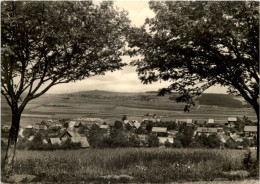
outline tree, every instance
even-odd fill
[[[156,135],[152,134],[148,136],[148,143],[149,147],[159,147],[160,143],[158,137]]]
[[[127,120],[127,116],[125,114],[122,118],[122,121]]]
[[[120,121],[116,120],[115,122],[115,126],[118,130],[119,129],[123,128],[123,123]]]
[[[160,80],[171,81],[172,83],[169,87],[161,90],[159,94],[164,94],[175,90],[182,95],[175,100],[178,102],[186,102],[190,105],[195,105],[195,101],[206,89],[217,84],[228,87],[228,93],[236,95],[241,95],[253,108],[256,113],[258,122],[258,133],[259,131],[259,105],[258,101],[259,95],[259,11],[259,2],[253,2],[178,2],[162,1],[164,2],[150,1],[150,7],[155,13],[155,17],[146,19],[145,25],[141,28],[133,28],[131,34],[129,34],[129,45],[132,49],[129,52],[130,56],[141,55],[141,59],[133,60],[132,65],[137,66],[137,71],[140,79],[145,84]]]
[[[104,74],[104,72],[117,70],[124,66],[120,57],[122,55],[125,42],[124,35],[128,27],[129,23],[125,12],[116,11],[113,7],[112,2],[105,2],[95,5],[90,1],[80,2],[2,2],[1,13],[1,45],[2,49],[1,58],[2,61],[1,66],[1,92],[12,110],[12,120],[7,150],[4,163],[4,170],[6,177],[10,174],[15,153],[18,132],[20,125],[20,121],[21,115],[28,102],[41,96],[52,87],[62,83],[66,83],[84,79],[96,75]]]
[[[213,148],[219,148],[221,144],[221,142],[217,134],[215,133],[213,134],[208,136],[208,147]]]

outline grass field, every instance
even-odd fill
[[[75,182],[86,181],[90,182],[97,181],[104,183],[109,181],[120,182],[152,182],[161,183],[179,181],[209,181],[217,178],[240,179],[245,179],[245,177],[238,174],[232,175],[224,174],[231,171],[235,172],[244,168],[242,162],[246,150],[222,150],[218,149],[214,150],[206,149],[176,149],[154,148],[139,149],[137,148],[122,148],[120,149],[90,149],[86,150],[56,151],[17,151],[17,155],[15,161],[15,167],[14,169],[16,174],[30,174],[36,176],[36,181],[53,182]]]
[[[203,122],[210,118],[214,118],[216,122],[223,123],[227,121],[227,117],[231,116],[234,117],[241,117],[246,116],[255,121],[256,117],[254,111],[250,108],[241,105],[242,102],[228,95],[212,94],[206,94],[198,104],[194,107],[192,107],[190,113],[184,113],[183,111],[185,104],[177,103],[173,100],[169,100],[169,96],[160,97],[156,96],[156,93],[120,93],[101,91],[89,91],[77,93],[56,95],[52,94],[47,94],[30,102],[22,115],[21,122],[21,127],[24,127],[29,124],[34,124],[46,119],[56,119],[67,118],[71,119],[81,117],[97,117],[102,118],[107,122],[111,122],[121,119],[123,115],[127,115],[129,119],[134,119],[141,120],[144,116],[142,115],[149,113],[153,113],[157,114],[157,117],[166,120],[174,120],[177,118],[191,118],[200,122]],[[10,109],[2,98],[1,114],[2,124],[10,124],[11,118]]]

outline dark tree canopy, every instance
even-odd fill
[[[102,2],[98,5],[94,5],[91,1],[59,2],[12,2],[10,1],[1,3],[1,62],[1,92],[10,106],[12,111],[12,122],[8,142],[8,146],[4,163],[4,172],[7,177],[10,174],[12,169],[13,160],[15,153],[21,115],[26,105],[29,101],[38,97],[45,93],[53,86],[63,83],[79,80],[93,76],[103,74],[107,71],[112,71],[120,69],[125,65],[120,57],[123,55],[125,43],[125,33],[128,29],[129,23],[126,12],[115,10],[112,2]]]
[[[1,23],[2,33],[1,38],[2,54],[2,93],[6,98],[10,106],[14,99],[19,99],[22,93],[27,92],[27,97],[21,101],[22,105],[26,104],[30,100],[36,98],[41,95],[54,85],[79,80],[96,75],[102,74],[106,71],[113,71],[119,69],[124,65],[121,61],[122,49],[125,44],[123,32],[127,29],[129,23],[125,12],[118,12],[114,10],[111,2],[102,3],[99,7],[91,2],[2,2],[2,19]]]
[[[172,84],[167,88],[161,90],[161,93],[170,92],[174,90],[179,92],[182,96],[176,100],[183,102],[194,103],[194,99],[211,86],[218,84],[228,87],[228,92],[232,94],[241,95],[245,100],[251,104],[258,116],[259,105],[257,100],[259,96],[259,2],[192,2],[150,1],[150,7],[155,13],[155,17],[147,19],[142,28],[133,28],[132,34],[129,35],[129,46],[133,49],[129,52],[131,56],[141,55],[142,57],[131,63],[136,66],[140,78],[143,83],[149,83],[161,80],[170,81]]]

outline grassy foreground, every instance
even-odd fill
[[[109,181],[120,182],[127,182],[131,180],[131,182],[158,182],[189,181],[212,180],[215,178],[227,177],[224,173],[243,169],[242,161],[246,150],[222,150],[218,149],[214,150],[206,149],[176,149],[154,148],[139,149],[137,148],[123,148],[119,149],[98,149],[78,150],[64,151],[60,150],[56,151],[17,151],[15,163],[15,174],[30,174],[35,175],[37,181],[54,182],[67,182],[92,181],[105,182]],[[109,178],[108,175],[124,176],[119,178]],[[240,176],[234,176],[228,179],[244,179]]]

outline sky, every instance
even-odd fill
[[[62,84],[53,87],[46,93],[68,93],[81,91],[98,90],[102,90],[118,92],[135,92],[156,91],[161,88],[166,87],[171,83],[163,81],[146,85],[142,84],[137,75],[135,67],[125,66],[120,70],[113,72],[106,72],[105,75],[100,76],[96,76],[80,81],[74,83]],[[124,9],[128,11],[129,15],[129,19],[131,20],[131,24],[140,27],[144,22],[147,17],[150,18],[154,16],[154,12],[149,9],[148,1],[115,1],[115,5],[120,9]],[[214,86],[204,92],[211,93],[225,93],[226,89],[222,87],[218,86]],[[127,56],[122,57],[123,62],[130,63],[131,59]]]

